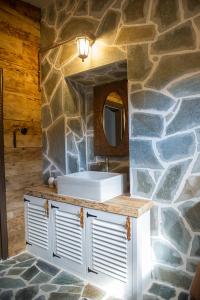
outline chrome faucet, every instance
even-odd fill
[[[105,157],[105,160],[106,172],[109,172],[109,157]]]

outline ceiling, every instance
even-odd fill
[[[23,0],[23,1],[28,3],[39,8],[41,8],[49,4],[52,0]]]

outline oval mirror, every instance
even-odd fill
[[[118,146],[121,142],[122,142],[125,130],[125,109],[123,101],[120,95],[116,92],[111,92],[107,97],[104,104],[103,111],[103,126],[105,135],[109,144],[114,147]]]

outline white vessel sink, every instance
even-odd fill
[[[82,199],[86,200],[90,200],[102,202],[111,199],[124,193],[126,185],[126,175],[124,174],[104,172],[88,171],[83,171],[85,172],[80,172],[62,176],[58,176],[57,181],[58,194],[62,194],[64,195]]]

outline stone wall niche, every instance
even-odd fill
[[[109,83],[127,79],[127,65],[126,61],[120,61],[115,63],[96,68],[70,76],[66,78],[67,85],[71,87],[74,97],[79,101],[80,109],[80,115],[67,116],[67,144],[66,148],[67,150],[66,157],[69,173],[87,169],[88,170],[106,171],[105,156],[94,156],[94,109],[95,101],[93,93],[94,91],[94,87]],[[115,172],[121,172],[129,174],[129,158],[126,156],[122,156],[118,157],[109,157],[109,170]]]

